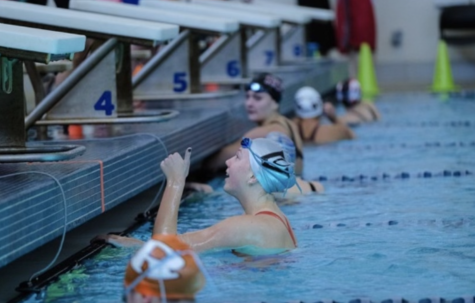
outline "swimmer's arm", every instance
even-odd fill
[[[324,105],[324,113],[325,115],[332,124],[338,125],[342,124],[346,124],[342,119],[337,116],[335,109],[331,103],[327,102],[325,102]]]
[[[352,129],[350,128],[345,124],[343,124],[344,130],[346,133],[346,138],[352,140],[356,138],[356,136]]]
[[[381,120],[381,115],[380,113],[374,104],[370,103],[368,103],[368,104],[370,108],[373,112],[375,117],[376,122],[377,121]]]
[[[347,125],[356,124],[360,123],[360,120],[358,118],[351,114],[346,113],[346,114],[343,115],[339,117],[340,120]]]
[[[246,215],[245,215],[228,218],[208,228],[201,230],[187,233],[179,235],[180,238],[189,245],[194,250],[198,252],[214,249],[229,249],[247,246],[261,246],[264,241],[263,234],[257,231],[262,230],[262,223],[256,220],[255,216]]]
[[[318,144],[325,144],[341,140],[351,139],[355,138],[355,134],[347,125],[343,124],[335,124],[331,125],[324,125],[320,126],[319,130],[314,138],[314,142]]]
[[[185,180],[188,174],[191,154],[191,147],[185,153],[184,159],[177,153],[171,155],[161,162],[161,169],[167,178],[166,189],[165,189],[155,221],[153,230],[153,234],[176,234],[177,230],[177,222],[178,212],[185,184]]]
[[[326,134],[322,134],[327,138],[321,140],[318,139],[320,132],[317,132],[317,138],[315,138],[315,142],[319,144],[344,139],[354,139],[355,135],[353,131],[349,128],[345,122],[337,116],[334,108],[331,103],[324,103],[324,113],[333,124],[333,127],[328,127]],[[322,141],[324,142],[318,142]]]
[[[104,240],[105,242],[110,244],[116,247],[129,247],[138,248],[143,246],[144,242],[138,239],[128,237],[120,236],[112,234],[107,234],[109,235],[99,235],[93,239],[93,241]]]
[[[207,170],[216,171],[220,169],[225,167],[225,161],[229,159],[234,156],[240,147],[241,138],[233,143],[228,145],[223,148],[218,152],[206,160],[203,165]],[[270,125],[264,126],[254,128],[243,135],[243,137],[247,137],[252,139],[259,138],[263,138],[267,136],[267,134],[274,131],[283,133],[289,135],[283,127],[277,124]]]
[[[254,128],[247,132],[243,137],[247,137],[253,139],[266,137],[270,132],[278,132],[283,133],[289,136],[290,134],[287,133],[286,129],[281,126],[282,125],[275,123],[277,124],[271,124]]]

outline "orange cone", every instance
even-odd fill
[[[204,88],[206,92],[215,92],[219,90],[219,85],[216,83],[206,83]]]
[[[80,125],[69,125],[68,128],[69,138],[72,139],[82,139],[84,138],[82,130],[82,126]]]

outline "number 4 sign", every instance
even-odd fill
[[[97,111],[104,111],[106,116],[110,116],[112,115],[115,108],[115,107],[112,102],[112,95],[111,91],[104,91],[96,103],[95,102],[94,109]]]

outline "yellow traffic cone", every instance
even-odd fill
[[[372,58],[371,49],[367,43],[362,43],[360,49],[359,53],[358,68],[358,79],[360,83],[361,87],[362,94],[364,99],[371,99],[379,93],[373,62]]]
[[[446,43],[442,40],[440,40],[438,46],[435,70],[432,87],[432,91],[438,93],[444,93],[453,91],[457,90],[455,83],[454,85],[451,69]]]

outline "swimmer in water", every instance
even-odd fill
[[[293,164],[286,161],[284,153],[280,145],[272,140],[261,138],[256,139],[244,138],[235,155],[226,161],[226,176],[224,190],[238,200],[243,208],[244,214],[228,218],[208,228],[178,235],[179,239],[189,245],[193,250],[198,252],[213,249],[232,249],[237,253],[250,255],[279,253],[297,247],[297,242],[289,222],[277,205],[272,193],[279,192],[284,192],[296,184]],[[155,222],[152,234],[177,234],[177,222],[178,212],[190,163],[191,149],[187,149],[184,159],[177,152],[171,155],[161,162],[161,168],[167,179],[167,183]],[[139,240],[113,235],[108,235],[104,237],[107,242],[117,246],[140,246],[144,243]]]
[[[257,138],[263,138],[271,132],[280,132],[288,136],[295,143],[296,149],[295,174],[299,175],[302,173],[303,157],[303,145],[296,126],[293,122],[279,113],[279,103],[282,97],[283,87],[281,79],[271,74],[265,73],[253,79],[246,87],[246,97],[245,106],[249,120],[258,124],[256,127],[247,132],[244,136],[252,139]],[[240,141],[237,141],[225,147],[205,161],[203,167],[214,172],[223,168],[226,160],[236,153],[240,146]]]
[[[355,136],[352,130],[336,115],[335,110],[331,103],[323,103],[320,95],[316,90],[311,87],[301,87],[295,95],[295,109],[297,117],[293,120],[297,126],[300,136],[304,142],[310,143],[323,144],[331,143],[336,141],[354,139]],[[332,124],[321,124],[321,119],[325,115]]]
[[[336,88],[336,92],[337,100],[343,104],[346,109],[346,114],[340,117],[342,121],[349,125],[357,125],[361,123],[378,121],[381,117],[379,112],[375,106],[370,102],[361,102],[362,97],[360,83],[355,79],[350,79],[342,83],[338,83]]]
[[[276,132],[271,132],[265,138],[270,139],[280,144],[283,150],[285,157],[286,161],[290,163],[295,163],[296,155],[296,149],[294,144],[292,140],[288,137],[282,133]],[[303,180],[300,176],[296,176],[296,184],[286,192],[295,195],[315,193],[324,193],[324,188],[322,184],[316,181],[307,181]],[[214,192],[213,191],[212,187],[207,184],[199,183],[192,183],[187,182],[185,188],[191,189],[197,192],[208,193]]]
[[[202,272],[202,266],[198,257],[187,244],[181,241],[177,235],[156,234],[139,249],[132,257],[127,266],[124,279],[124,302],[131,303],[156,303],[169,301],[176,302],[194,302],[195,294],[202,289],[205,283],[205,278]]]

